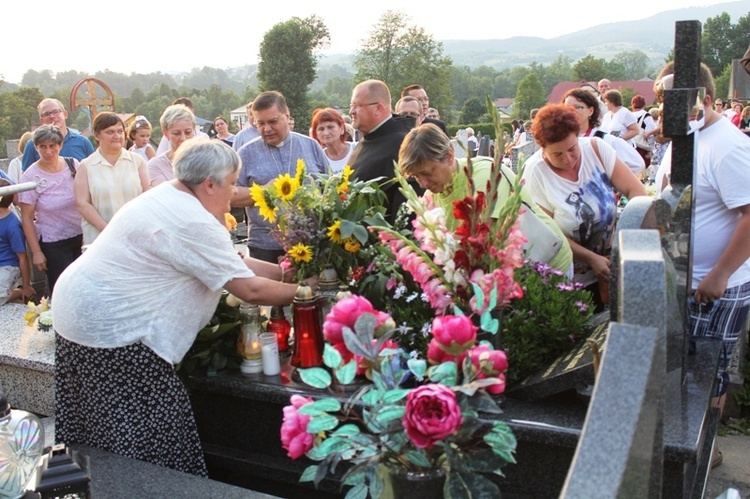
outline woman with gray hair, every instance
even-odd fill
[[[56,395],[56,438],[59,443],[87,445],[194,474],[207,475],[202,450],[188,396],[174,369],[192,345],[200,329],[210,321],[224,288],[244,301],[262,305],[288,305],[293,299],[297,286],[283,283],[280,266],[239,256],[222,221],[236,188],[240,164],[239,155],[221,141],[196,139],[185,143],[174,156],[175,179],[160,185],[124,206],[90,248],[62,274],[55,292],[55,328],[57,335],[55,373]]]
[[[33,144],[40,157],[21,175],[20,182],[39,182],[39,187],[18,194],[23,229],[31,255],[32,263],[38,271],[46,273],[50,295],[60,274],[81,255],[82,241],[82,217],[77,208],[74,186],[74,180],[79,164],[78,160],[71,158],[63,158],[59,155],[64,138],[61,129],[53,125],[42,125],[33,134]]]
[[[195,117],[188,107],[182,104],[175,104],[166,108],[160,119],[160,123],[163,135],[169,141],[170,147],[167,151],[156,156],[148,161],[148,171],[150,179],[150,185],[154,186],[158,184],[175,178],[172,162],[177,151],[182,143],[191,138],[195,137],[196,127]]]

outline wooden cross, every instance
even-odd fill
[[[87,78],[78,82],[72,89],[70,97],[71,109],[76,109],[80,106],[88,107],[90,114],[90,119],[93,122],[101,107],[109,107],[111,111],[115,112],[115,101],[114,96],[110,88],[101,80],[94,78]],[[79,89],[85,85],[88,98],[78,96]],[[96,89],[97,85],[103,89],[105,96],[100,98],[96,96]]]

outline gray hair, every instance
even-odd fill
[[[63,103],[59,100],[55,98],[45,98],[37,104],[37,109],[41,117],[41,110],[44,105],[49,102],[51,102],[55,103],[58,107],[60,109],[63,111],[67,110],[66,109]]]
[[[193,138],[184,142],[175,154],[173,161],[173,168],[176,178],[188,186],[198,185],[208,178],[221,185],[229,174],[233,173],[239,169],[241,165],[240,157],[233,149],[221,141],[202,138]]]
[[[191,110],[186,106],[182,104],[175,104],[166,108],[160,118],[160,123],[162,130],[162,134],[178,121],[186,119],[192,122],[194,127],[196,126],[195,116]]]
[[[59,145],[63,143],[64,137],[60,128],[53,125],[43,125],[35,130],[33,137],[33,144],[36,146],[44,142],[51,142]]]

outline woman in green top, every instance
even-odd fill
[[[469,194],[468,180],[465,174],[466,158],[456,159],[450,140],[439,128],[432,124],[424,124],[411,130],[404,139],[399,151],[399,168],[403,176],[414,178],[421,187],[433,193],[435,202],[446,209],[446,213],[452,213],[454,201],[462,199]],[[528,240],[524,248],[528,256],[537,255],[545,255],[539,260],[572,276],[572,252],[566,238],[553,219],[536,205],[527,191],[523,190],[521,194],[526,210],[531,210],[547,229],[535,230],[533,216],[522,219],[522,232],[525,224],[528,229],[525,233]],[[479,156],[471,159],[473,170],[473,182],[477,189],[485,190],[494,166],[492,158]],[[502,165],[501,185],[497,186],[497,201],[491,208],[494,214],[498,213],[509,196],[515,176],[512,170]],[[534,237],[540,238],[546,232],[550,237],[544,237],[545,241],[534,240]],[[454,229],[450,222],[456,222],[448,219],[449,228]],[[552,246],[540,249],[539,245]],[[536,242],[538,247],[532,251]]]

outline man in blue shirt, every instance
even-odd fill
[[[59,127],[63,134],[64,138],[60,152],[60,156],[65,157],[71,157],[79,160],[82,160],[94,152],[94,148],[88,139],[68,129],[66,123],[68,113],[63,105],[59,100],[51,98],[45,98],[39,104],[37,108],[39,113],[41,123]],[[22,158],[22,170],[24,171],[40,158],[34,146],[33,141],[29,141],[25,146]]]

